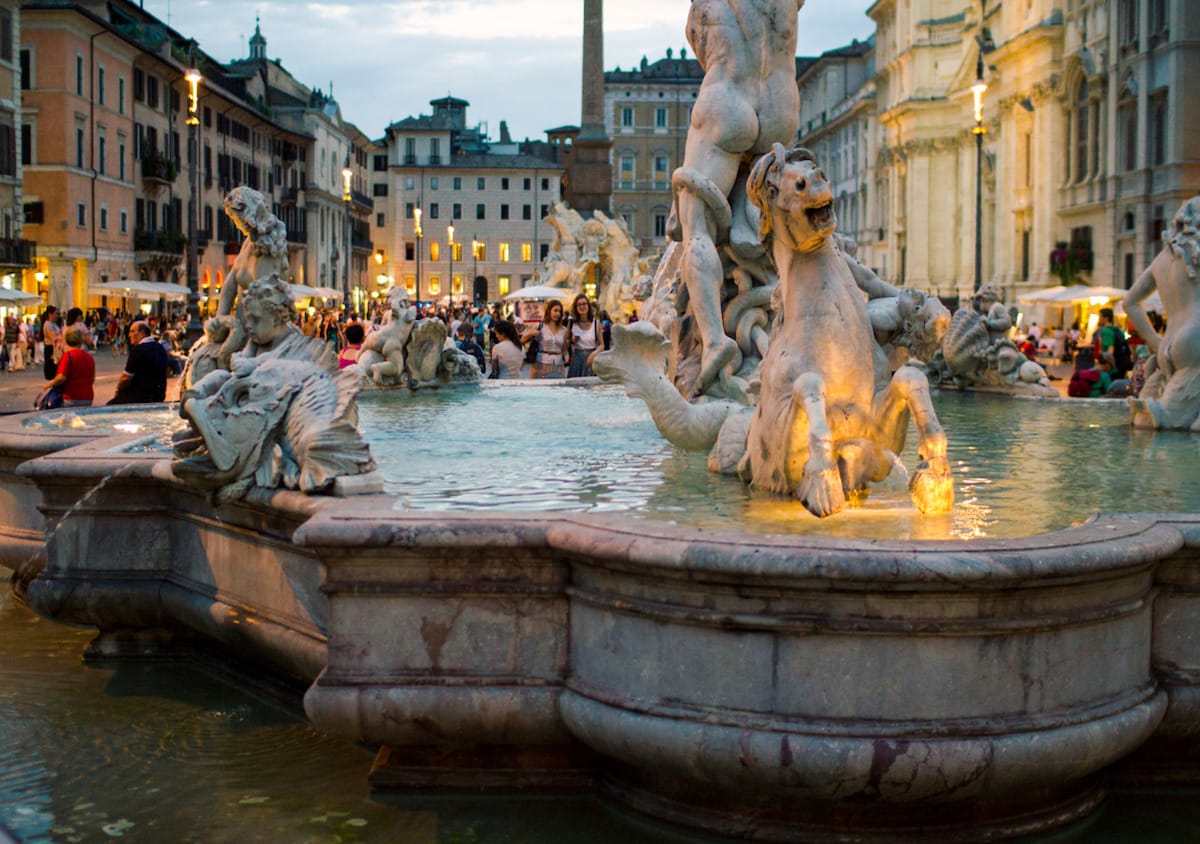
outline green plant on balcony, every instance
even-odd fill
[[[177,230],[165,231],[149,231],[142,229],[136,229],[134,235],[135,250],[161,252],[182,255],[187,244],[187,238],[185,234]]]
[[[177,176],[177,172],[174,162],[161,152],[152,150],[143,154],[141,160],[143,177],[149,179],[157,179],[173,183]]]

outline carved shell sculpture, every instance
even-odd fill
[[[955,377],[968,377],[985,368],[987,364],[987,353],[990,340],[985,320],[981,314],[970,308],[959,308],[954,314],[942,343],[942,356],[951,375]]]

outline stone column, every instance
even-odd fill
[[[564,198],[569,206],[587,216],[597,210],[609,213],[612,188],[612,169],[609,157],[611,142],[606,135],[604,105],[603,31],[602,0],[584,0],[584,23],[581,114],[581,132],[574,142],[567,163],[568,172]]]

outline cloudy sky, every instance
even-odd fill
[[[391,121],[431,111],[427,102],[449,93],[469,101],[468,122],[485,122],[493,138],[498,138],[500,120],[506,120],[514,138],[542,138],[545,128],[579,123],[583,0],[344,0],[320,3],[291,0],[259,0],[255,3],[226,0],[141,0],[145,9],[200,44],[208,54],[222,61],[246,55],[258,12],[268,52],[304,84],[327,90],[331,83],[344,117],[375,139]],[[690,0],[604,0],[605,69],[632,68],[645,56],[652,61],[686,45],[683,29]],[[870,36],[874,26],[864,12],[874,0],[808,0],[800,14],[798,55],[813,55]]]

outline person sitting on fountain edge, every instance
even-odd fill
[[[474,331],[473,323],[464,320],[459,323],[457,330],[458,341],[457,345],[459,350],[473,356],[478,363],[480,373],[486,372],[485,356],[482,347],[472,339]]]
[[[168,365],[168,354],[161,344],[153,337],[149,325],[144,321],[136,321],[129,328],[130,348],[125,369],[121,374],[114,397],[108,404],[113,405],[136,403],[161,402],[165,399]]]

